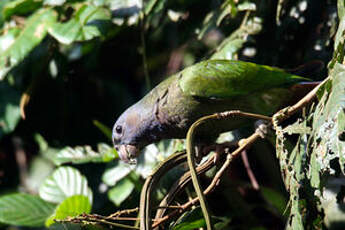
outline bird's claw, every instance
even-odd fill
[[[257,127],[255,131],[257,133],[261,136],[260,137],[264,139],[265,137],[268,132],[267,128],[267,124],[266,122],[262,120],[258,120],[255,124],[256,128]]]

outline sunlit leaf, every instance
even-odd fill
[[[54,205],[43,200],[36,196],[25,194],[11,194],[9,195],[0,196],[0,222],[12,225],[24,226],[35,227],[43,226],[46,219],[48,217],[54,212],[55,205]]]
[[[75,195],[65,199],[62,203],[58,205],[55,211],[55,213],[46,220],[45,225],[48,227],[54,223],[55,221],[53,220],[63,220],[68,217],[74,217],[79,215],[85,213],[87,214],[91,212],[91,205],[89,200],[88,197],[81,195]]]
[[[109,25],[110,19],[110,13],[107,9],[86,4],[79,8],[75,15],[68,21],[64,23],[56,23],[52,25],[49,29],[49,34],[51,35],[61,43],[66,44],[70,44],[76,41],[85,41],[90,40],[96,37],[99,37],[106,34],[106,29]]]
[[[28,176],[26,180],[26,187],[31,191],[38,193],[39,188],[41,184],[51,173],[54,169],[54,164],[43,157],[37,156],[31,161]]]
[[[130,165],[119,160],[118,160],[113,163],[111,163],[109,168],[105,170],[105,172],[102,177],[102,181],[106,184],[110,186],[112,186],[116,185],[116,183],[129,174],[135,166],[134,165]]]
[[[46,35],[48,27],[55,21],[56,17],[56,12],[51,9],[44,9],[38,11],[30,17],[26,21],[24,29],[19,33],[15,40],[10,43],[12,44],[5,49],[0,56],[0,80],[4,78],[7,73],[15,66],[25,58],[30,52],[35,47],[41,42]]]
[[[71,162],[72,163],[79,164],[91,162],[108,162],[116,158],[117,156],[116,150],[108,145],[103,143],[99,143],[98,146],[97,151],[91,150],[93,149],[89,146],[78,146],[73,148],[69,147],[64,148],[55,155],[53,160],[56,165],[60,165],[62,164]]]
[[[11,1],[9,0],[4,0],[0,1],[0,12],[2,12],[5,5],[9,2]],[[0,26],[2,26],[4,22],[5,19],[3,13],[0,13]]]
[[[21,15],[25,14],[30,13],[42,6],[42,1],[32,0],[14,0],[5,5],[2,12],[5,19],[9,19],[12,15]]]
[[[88,197],[91,204],[92,204],[92,192],[88,185],[87,179],[83,175],[82,176],[78,170],[71,167],[60,167],[55,170],[51,176],[47,178],[44,182],[40,187],[39,192],[40,197],[45,200],[51,202],[56,203],[60,203],[68,197],[75,195],[84,195]]]
[[[237,7],[239,11],[255,11],[256,9],[256,4],[251,2],[245,1],[247,2],[244,2],[238,5]]]
[[[311,154],[312,158],[311,163],[311,169],[320,169],[319,173],[331,170],[330,169],[330,161],[338,157],[342,171],[344,172],[345,156],[344,157],[345,146],[344,129],[345,131],[345,81],[343,80],[345,77],[345,66],[337,63],[331,73],[332,89],[329,95],[326,90],[321,100],[323,103],[319,103],[314,114],[313,126],[314,134],[314,146],[313,151]],[[314,186],[318,186],[318,183],[313,183]],[[312,171],[311,174],[317,173]]]
[[[44,5],[59,6],[63,5],[66,1],[67,0],[44,0]]]

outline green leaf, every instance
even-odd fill
[[[204,219],[202,215],[200,207],[199,207],[187,212],[183,215],[177,220],[175,226],[171,229],[174,230],[189,230],[201,228],[206,226],[205,220]]]
[[[7,134],[13,131],[18,123],[20,119],[20,112],[19,105],[20,97],[20,93],[12,87],[6,82],[0,82],[0,139],[5,134]]]
[[[155,1],[151,1],[145,6],[144,13],[146,16],[145,20],[148,25],[153,25],[151,26],[156,27],[160,25],[162,16],[165,16],[165,9],[168,2],[167,0],[161,0]]]
[[[116,206],[120,206],[120,205],[123,201],[127,199],[132,192],[135,187],[135,186],[131,180],[127,178],[123,178],[125,179],[120,180],[113,188],[108,191],[108,197]]]
[[[59,6],[63,5],[66,1],[67,0],[44,0],[44,5]]]
[[[86,5],[81,6],[73,17],[68,22],[64,23],[56,23],[52,25],[49,29],[49,34],[63,44],[70,44],[76,41],[85,41],[90,40],[96,37],[104,36],[107,28],[110,22],[110,13],[107,9],[90,5]]]
[[[239,11],[256,11],[256,4],[251,2],[246,2],[248,1],[244,2],[238,5],[237,7]]]
[[[37,12],[27,19],[25,26],[15,40],[11,42],[11,45],[6,48],[0,55],[0,80],[2,80],[9,71],[26,57],[30,52],[35,47],[41,42],[46,35],[48,27],[56,20],[56,12],[51,9],[44,9]]]
[[[27,179],[26,180],[26,187],[31,191],[38,193],[39,188],[43,181],[51,174],[54,169],[54,164],[46,159],[40,156],[36,156],[30,163],[30,168]]]
[[[13,15],[22,15],[30,13],[34,11],[42,6],[42,1],[32,0],[14,0],[16,1],[12,1],[5,5],[5,6],[3,9],[3,15],[6,20],[10,18]]]
[[[254,35],[260,32],[262,28],[262,20],[259,18],[255,17],[249,20],[238,29],[235,31],[218,46],[216,52],[212,55],[210,59],[224,59],[231,60],[235,59],[235,54],[243,47],[244,43],[248,40],[248,36],[250,35]]]
[[[83,195],[76,195],[69,197],[66,199],[60,204],[57,207],[54,214],[51,217],[47,219],[45,224],[47,228],[55,222],[54,220],[63,220],[68,217],[74,217],[79,215],[85,213],[87,214],[91,212],[91,208],[92,208],[90,203],[88,197],[87,197]]]
[[[107,162],[111,161],[117,157],[118,156],[116,150],[108,145],[103,143],[99,143],[97,152],[92,150],[93,149],[89,146],[78,146],[73,148],[69,147],[64,148],[55,155],[53,160],[56,165],[59,165],[70,162],[75,164],[79,164],[93,162]]]
[[[314,182],[312,183],[314,187],[318,186],[320,181],[319,180],[317,174],[331,170],[330,169],[330,162],[337,157],[339,160],[339,164],[343,173],[345,173],[344,169],[345,159],[344,153],[345,149],[345,136],[344,132],[345,128],[345,81],[343,80],[345,77],[345,66],[337,63],[331,73],[332,87],[330,94],[326,89],[314,113],[313,128],[314,132],[313,143],[314,148],[311,154],[311,176]]]
[[[5,195],[0,197],[0,222],[12,225],[24,226],[35,227],[43,226],[46,219],[48,217],[54,212],[55,205],[48,203],[37,196],[26,194],[22,194],[19,193],[15,194]]]
[[[93,120],[93,124],[107,137],[111,142],[112,140],[112,130],[102,123],[97,120]]]
[[[229,1],[224,1],[224,3],[219,7],[207,14],[202,24],[202,26],[198,35],[198,39],[202,39],[208,32],[220,25],[225,16],[230,15],[234,16],[237,12],[236,8],[232,0]]]
[[[8,30],[7,30],[5,34],[1,36],[0,37],[0,53],[6,52],[4,51],[13,44],[17,36],[20,34],[21,30],[18,28],[12,28]]]
[[[9,2],[11,1],[9,0],[3,0],[1,1],[0,2],[0,12],[3,12],[3,9],[5,5]],[[5,20],[3,13],[0,13],[0,26],[2,27]]]
[[[78,170],[71,167],[60,167],[55,170],[51,176],[47,178],[44,182],[40,187],[39,192],[40,197],[45,200],[51,202],[56,203],[60,203],[68,197],[75,195],[84,195],[88,197],[91,204],[92,204],[92,192],[88,185],[87,179],[83,176],[82,176]]]
[[[102,177],[102,181],[106,184],[110,186],[113,186],[119,181],[130,173],[134,167],[134,165],[130,165],[123,162],[119,160],[115,161],[117,162],[111,163],[109,168],[105,170],[105,172]]]
[[[223,59],[232,60],[234,59],[234,55],[238,52],[245,42],[245,40],[241,39],[233,39],[235,40],[230,40],[226,42],[222,48],[214,54],[212,55],[211,59]]]
[[[277,209],[280,215],[283,215],[286,208],[287,202],[284,196],[280,193],[268,187],[265,187],[261,186],[260,189],[261,193],[265,199],[266,200],[273,206]]]
[[[39,150],[40,155],[44,157],[45,159],[49,160],[49,161],[54,163],[54,159],[56,155],[60,150],[56,148],[51,147],[49,146],[47,141],[39,134],[35,134],[34,137],[34,138],[37,143],[39,147],[40,152]]]

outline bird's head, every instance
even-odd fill
[[[141,148],[139,132],[138,133],[140,122],[142,119],[140,111],[137,111],[137,107],[133,106],[129,108],[121,115],[113,126],[112,137],[114,145],[119,155],[120,159],[130,164],[140,152]]]
[[[152,106],[144,106],[143,100],[133,105],[129,108],[118,118],[113,127],[112,136],[113,142],[121,160],[128,163],[135,163],[135,159],[139,154],[144,147],[149,144],[157,140],[155,133],[152,129],[157,126],[157,122],[152,115]]]

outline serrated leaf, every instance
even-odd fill
[[[42,6],[42,2],[41,1],[33,0],[14,0],[16,1],[12,1],[5,5],[2,12],[5,19],[9,19],[12,15],[21,15],[26,14],[32,12]]]
[[[41,199],[37,196],[26,194],[12,194],[8,195],[0,196],[0,222],[12,225],[24,226],[35,227],[43,226],[46,219],[48,217],[54,212],[55,205],[47,202]]]
[[[2,80],[9,71],[26,57],[43,39],[46,35],[48,27],[56,20],[56,12],[51,9],[44,9],[39,11],[38,11],[28,18],[25,24],[25,26],[16,38],[7,49],[2,52],[0,56],[0,80]]]
[[[131,180],[127,178],[123,178],[125,179],[120,180],[113,188],[108,191],[108,198],[117,206],[119,206],[122,202],[128,198],[128,197],[132,192],[135,187],[135,186]]]
[[[54,223],[55,221],[53,220],[63,220],[68,217],[74,217],[79,215],[85,213],[87,214],[91,212],[91,205],[89,201],[89,198],[83,195],[75,195],[65,199],[62,203],[58,205],[53,215],[47,219],[45,223],[46,227],[48,227]]]
[[[20,97],[20,93],[9,85],[7,82],[0,82],[0,138],[5,134],[7,134],[13,131],[18,123],[20,119],[20,112],[19,105]]]
[[[103,143],[99,143],[98,145],[97,152],[92,150],[93,149],[89,146],[78,146],[73,148],[69,147],[64,148],[55,155],[53,160],[56,165],[60,165],[66,163],[70,163],[79,164],[93,162],[108,162],[114,159],[118,156],[116,150],[108,145]]]
[[[63,23],[54,23],[49,29],[49,34],[61,43],[67,45],[77,41],[85,41],[90,40],[96,37],[101,37],[99,36],[105,35],[106,28],[110,22],[110,13],[107,9],[90,5],[85,4],[79,8],[75,15],[67,22]]]
[[[68,197],[75,195],[84,195],[88,197],[91,204],[92,204],[92,192],[88,185],[87,179],[82,175],[80,173],[77,169],[70,167],[60,167],[55,170],[51,176],[46,179],[40,187],[39,192],[40,197],[45,200],[54,203],[60,203]]]

